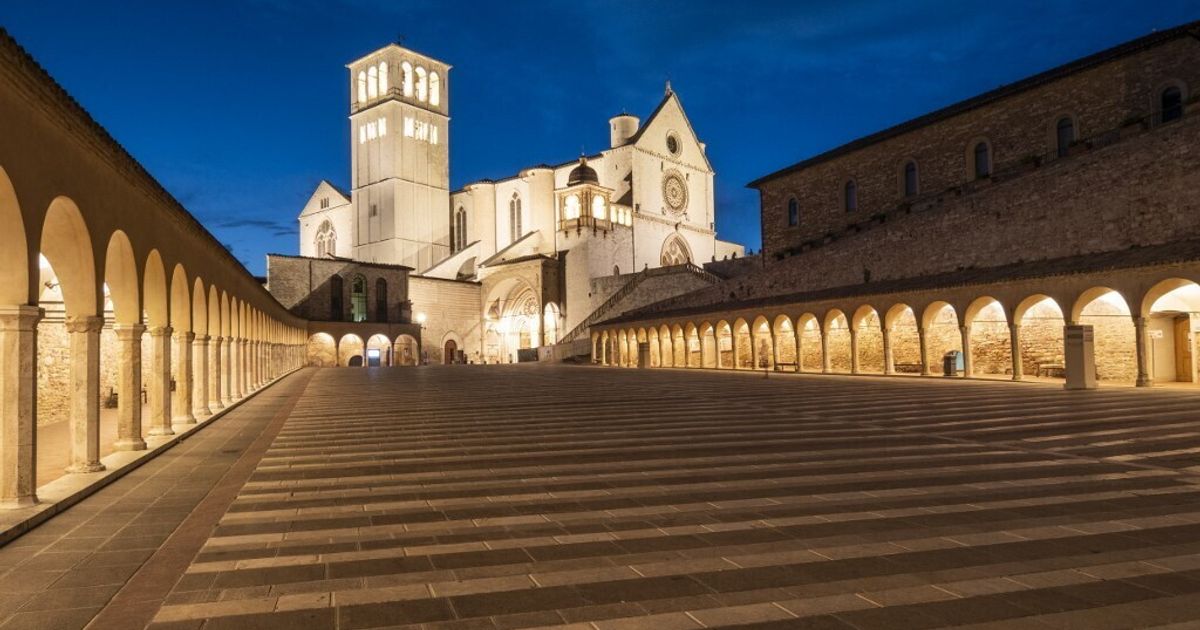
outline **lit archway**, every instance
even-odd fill
[[[422,359],[419,346],[415,338],[406,334],[400,334],[393,344],[393,357],[392,364],[400,366],[415,366],[420,364]]]
[[[787,315],[778,315],[775,320],[773,326],[773,346],[775,350],[775,361],[777,365],[794,367],[798,366],[797,355],[797,338],[792,320]]]
[[[318,332],[309,337],[306,350],[307,364],[316,367],[335,367],[339,364],[335,338],[328,334]]]
[[[922,318],[922,325],[925,332],[926,348],[926,355],[925,360],[934,372],[940,374],[944,356],[951,351],[962,352],[962,337],[957,313],[951,305],[945,302],[938,301],[931,304],[925,309]]]
[[[852,367],[851,336],[848,319],[841,310],[835,308],[826,313],[824,320],[825,349],[829,356],[824,358],[828,371],[839,373],[850,373]]]
[[[364,343],[361,337],[355,334],[346,334],[338,341],[338,366],[347,367],[364,367],[365,356],[364,355]]]
[[[1107,287],[1093,287],[1081,293],[1071,308],[1071,321],[1078,324],[1093,327],[1093,349],[1095,360],[1096,378],[1101,381],[1133,384],[1137,378],[1136,343],[1132,314],[1127,302],[1121,294]]]
[[[749,325],[743,318],[739,318],[733,323],[734,369],[753,369],[754,365],[754,355],[753,340]]]
[[[752,366],[756,369],[773,369],[775,364],[775,353],[773,343],[773,336],[770,322],[763,316],[759,315],[754,320],[751,326],[754,358]]]
[[[966,309],[964,322],[968,329],[969,349],[970,355],[966,370],[968,376],[980,376],[1011,375],[1013,370],[1012,347],[1009,326],[1004,307],[999,301],[989,296],[983,296],[973,301]]]
[[[876,309],[869,305],[862,305],[855,312],[851,322],[853,338],[852,350],[854,354],[852,364],[857,366],[857,373],[874,373],[878,374],[884,372],[884,351],[882,322]]]
[[[824,358],[821,327],[819,321],[813,313],[804,313],[797,320],[797,341],[798,371],[812,370],[823,371]]]
[[[920,348],[920,333],[915,313],[909,305],[901,303],[892,306],[886,313],[884,325],[888,333],[888,339],[892,355],[892,372],[900,374],[922,374],[923,366]]]
[[[1063,312],[1058,303],[1051,297],[1041,294],[1036,294],[1023,299],[1014,310],[1013,320],[1017,325],[1017,331],[1020,373],[1013,377],[1060,378],[1065,377],[1064,340],[1063,334],[1065,323]]]
[[[1198,383],[1197,364],[1197,340],[1200,336],[1200,285],[1187,279],[1173,278],[1156,283],[1142,299],[1141,312],[1144,317],[1147,373],[1151,382]]]
[[[718,360],[717,341],[713,325],[709,322],[703,322],[700,327],[701,341],[701,351],[702,367],[707,368],[718,368]]]

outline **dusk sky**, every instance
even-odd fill
[[[479,178],[500,178],[537,163],[560,163],[608,147],[608,118],[624,109],[644,118],[658,102],[669,78],[716,170],[719,237],[759,248],[758,196],[745,183],[808,156],[936,108],[1153,31],[1200,19],[1200,4],[1194,0],[1031,2],[842,1],[838,2],[470,2],[355,0],[261,0],[242,2],[7,2],[0,11],[0,23],[134,156],[256,274],[264,273],[266,252],[297,253],[296,215],[322,177],[346,188],[349,178],[347,62],[402,37],[404,45],[450,63],[450,144],[452,189]]]

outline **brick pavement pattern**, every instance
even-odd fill
[[[1192,469],[1200,443],[1197,393],[1110,389],[1070,393],[1051,386],[894,379],[534,366],[413,368],[316,370],[295,406],[254,471],[154,617],[153,628],[500,628],[659,629],[717,627],[768,628],[923,628],[927,627],[1114,628],[1196,624],[1200,617],[1200,478]]]

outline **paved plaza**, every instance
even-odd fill
[[[1200,624],[1200,421],[1195,391],[1118,389],[1071,392],[1050,385],[879,378],[535,366],[441,366],[420,368],[306,369],[284,379],[181,444],[0,551],[0,628],[115,628],[198,629],[403,627],[433,629],[567,627],[575,629],[1008,627],[1015,628],[1195,627]]]

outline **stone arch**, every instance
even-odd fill
[[[1038,377],[1065,377],[1064,340],[1063,333],[1065,322],[1063,309],[1054,298],[1044,294],[1033,294],[1021,300],[1013,310],[1012,322],[1016,325],[1017,337],[1016,349],[1019,354],[1014,364],[1019,366],[1019,372],[1014,374],[1014,381],[1027,375]]]
[[[0,224],[6,227],[0,234],[0,305],[15,305],[31,303],[35,298],[30,270],[30,253],[23,218],[17,196],[4,168],[0,166]]]
[[[420,347],[415,337],[407,334],[399,334],[393,344],[393,365],[406,366],[418,366],[421,362],[421,356]]]
[[[169,312],[170,316],[170,325],[176,334],[191,331],[191,325],[192,303],[186,269],[179,262],[173,269],[169,292],[170,304]]]
[[[674,353],[673,360],[674,367],[684,368],[688,367],[687,352],[687,343],[683,326],[677,323],[672,330],[672,344]]]
[[[732,325],[734,362],[732,366],[736,369],[754,369],[754,358],[753,341],[749,324],[744,318],[738,317]]]
[[[691,368],[698,368],[702,366],[702,361],[701,344],[698,331],[698,327],[692,322],[688,322],[686,329],[686,367]]]
[[[791,364],[798,365],[797,354],[797,341],[795,327],[790,317],[784,314],[780,314],[775,319],[772,327],[773,345],[775,352],[774,360],[776,364]]]
[[[926,350],[927,356],[923,358],[928,366],[940,366],[944,354],[950,351],[962,352],[962,339],[958,314],[954,307],[945,301],[935,301],[928,305],[922,313],[921,319],[926,341]]]
[[[865,304],[858,307],[851,319],[852,341],[852,371],[858,373],[885,373],[885,364],[883,334],[883,323],[877,310],[871,305]]]
[[[457,352],[462,351],[465,356],[466,349],[463,343],[462,338],[457,332],[452,330],[445,333],[440,342],[440,346],[443,350],[443,363],[450,364],[457,361]]]
[[[764,315],[757,315],[751,325],[751,332],[753,347],[753,368],[758,369],[772,369],[775,364],[775,354],[771,324]]]
[[[678,234],[671,234],[665,239],[660,252],[660,265],[665,267],[670,266],[686,264],[690,262],[694,259],[690,247],[684,238]]]
[[[365,347],[365,355],[368,365],[374,365],[377,360],[379,366],[385,367],[392,365],[393,349],[393,342],[387,336],[380,333],[372,334],[367,340]],[[373,357],[374,352],[378,352],[378,356]]]
[[[796,319],[797,337],[797,357],[798,371],[803,372],[806,366],[815,369],[822,369],[824,363],[823,334],[820,323],[815,314],[811,313],[803,313]]]
[[[725,320],[720,320],[715,327],[715,334],[717,345],[717,366],[721,369],[735,369],[735,354],[732,326]]]
[[[1082,291],[1071,305],[1071,322],[1093,327],[1096,375],[1099,380],[1104,381],[1134,383],[1137,378],[1136,345],[1136,334],[1129,302],[1123,293],[1106,286],[1095,286]]]
[[[359,367],[363,367],[365,359],[365,344],[362,338],[356,334],[349,333],[342,336],[337,345],[337,366]]]
[[[672,367],[675,365],[671,331],[669,326],[662,324],[659,328],[660,360],[660,365],[664,367]]]
[[[338,358],[337,343],[333,336],[323,332],[318,332],[311,335],[308,340],[306,351],[308,365],[318,367],[335,367],[339,365]]]
[[[1144,337],[1146,378],[1140,383],[1145,386],[1155,382],[1172,382],[1197,383],[1200,379],[1197,368],[1197,345],[1195,340],[1200,337],[1200,285],[1189,279],[1174,277],[1157,282],[1147,290],[1140,303],[1140,313],[1145,331]]]
[[[108,289],[108,297],[112,304],[114,322],[124,324],[139,324],[142,320],[141,292],[139,288],[139,272],[130,241],[123,231],[117,230],[110,237],[105,258],[105,283]]]
[[[972,301],[965,310],[965,314],[962,324],[967,327],[967,343],[964,372],[964,376],[995,375],[1011,375],[1013,371],[1012,347],[1008,319],[1003,303],[991,296],[981,296]]]
[[[48,263],[54,277],[46,282],[56,283],[61,292],[67,317],[99,315],[98,287],[91,238],[82,214],[74,202],[67,197],[58,197],[50,205],[46,214],[42,231],[40,251]]]
[[[713,325],[709,322],[705,320],[700,326],[701,350],[701,366],[705,368],[718,368],[718,347]]]
[[[892,373],[927,374],[921,353],[920,329],[915,311],[909,304],[898,303],[891,306],[885,313],[883,326],[887,333],[891,352],[891,362],[890,366],[885,363],[885,370],[890,367]]]
[[[208,335],[208,322],[207,293],[203,281],[198,275],[195,279],[192,294],[193,302],[191,319],[193,332],[198,335]]]
[[[823,333],[825,341],[824,349],[827,354],[823,359],[825,371],[847,373],[851,371],[852,363],[851,351],[852,347],[849,319],[841,309],[834,308],[827,311],[823,319]]]
[[[558,341],[559,330],[561,321],[561,315],[560,310],[557,304],[553,302],[547,302],[543,310],[543,321],[542,325],[544,341],[542,345],[549,346],[556,344]]]
[[[649,345],[649,359],[650,363],[649,367],[662,367],[661,348],[659,341],[659,332],[657,327],[651,326],[647,332],[647,341]]]

